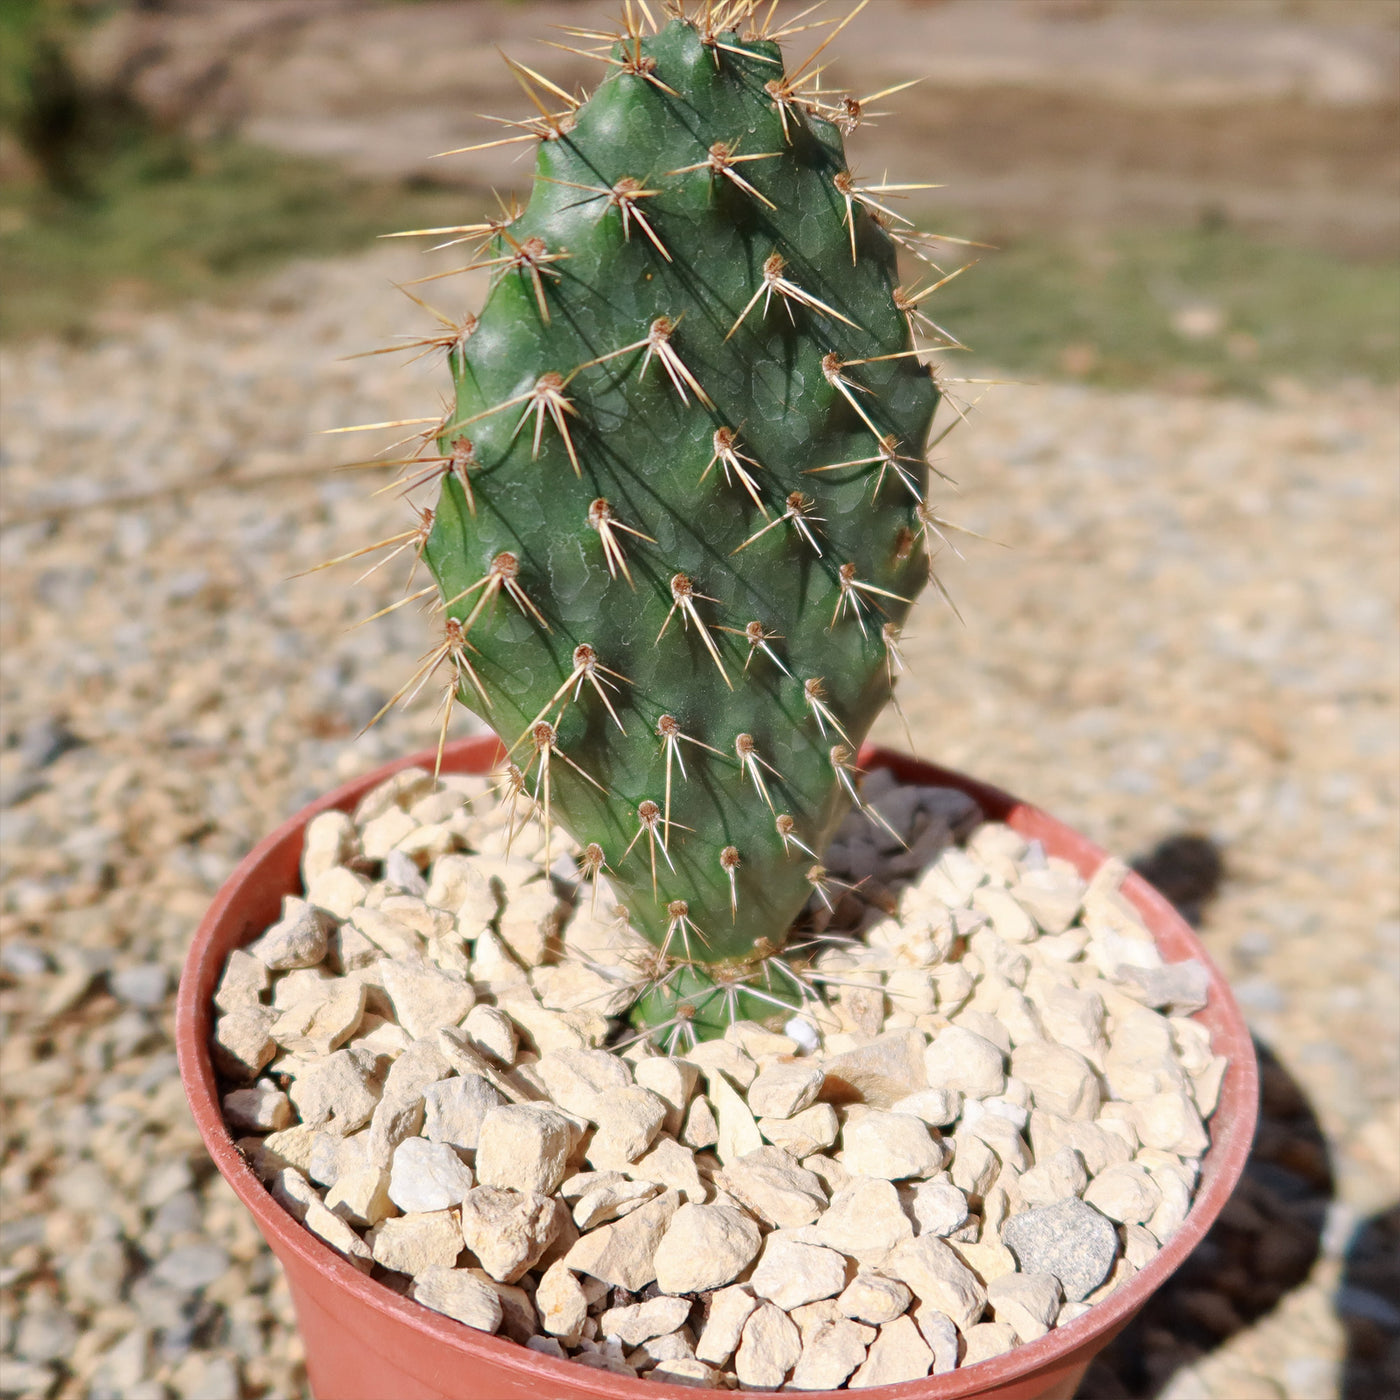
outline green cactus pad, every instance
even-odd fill
[[[890,691],[888,636],[929,574],[916,509],[926,487],[924,446],[939,395],[894,298],[895,245],[850,188],[841,132],[809,105],[773,96],[784,70],[778,45],[677,22],[615,50],[609,78],[540,144],[530,204],[483,249],[495,280],[473,333],[450,353],[456,398],[437,444],[447,469],[424,555],[444,597],[464,701],[502,736],[525,788],[582,847],[596,846],[634,925],[676,959],[746,964],[773,953],[813,890],[808,873],[851,800],[854,753]]]

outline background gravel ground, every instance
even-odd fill
[[[403,529],[404,505],[367,492],[386,478],[326,470],[347,456],[347,439],[308,436],[336,424],[436,413],[440,379],[429,366],[336,358],[417,326],[389,282],[423,267],[396,252],[284,271],[233,311],[198,308],[99,324],[88,346],[36,343],[3,356],[3,530],[0,1027],[6,1141],[0,1176],[1,1393],[126,1399],[305,1395],[287,1299],[272,1259],[206,1161],[183,1106],[170,1039],[173,986],[189,937],[213,890],[259,835],[334,781],[430,740],[432,696],[355,738],[430,643],[427,621],[409,607],[361,630],[346,630],[402,589],[401,558],[357,588],[347,567],[289,579],[317,562]],[[1376,1400],[1400,1390],[1400,1316],[1394,1268],[1400,1145],[1396,990],[1400,952],[1395,863],[1400,805],[1396,412],[1391,389],[1278,382],[1269,402],[1105,393],[1066,385],[997,387],[944,445],[948,516],[983,535],[943,569],[966,625],[930,596],[911,620],[903,704],[922,755],[976,772],[1044,805],[1125,856],[1187,831],[1221,847],[1226,878],[1204,913],[1204,938],[1231,977],[1269,1060],[1265,1123],[1247,1185],[1189,1269],[1090,1380],[1086,1395]],[[877,737],[905,743],[892,713]]]

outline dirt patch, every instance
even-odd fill
[[[1364,255],[1389,255],[1400,245],[1400,152],[1393,137],[1400,110],[1400,11],[1386,3],[1300,4],[1162,0],[877,0],[832,48],[842,55],[826,79],[866,93],[921,74],[930,79],[897,99],[899,114],[862,139],[892,167],[949,185],[947,203],[976,213],[980,229],[1221,221],[1288,241]],[[205,0],[128,18],[102,34],[96,59],[134,65],[140,95],[167,118],[208,130],[236,131],[281,150],[333,158],[360,173],[398,176],[481,189],[519,186],[526,179],[525,147],[510,145],[438,160],[433,153],[506,135],[478,114],[516,117],[533,110],[494,50],[501,47],[569,89],[597,81],[600,63],[537,44],[541,38],[572,42],[552,26],[603,22],[617,8],[612,2],[367,4],[325,0],[271,0],[254,7],[231,0]],[[794,53],[812,36],[792,38]]]

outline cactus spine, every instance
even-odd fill
[[[940,391],[913,348],[915,303],[897,289],[890,217],[850,172],[837,119],[859,116],[857,104],[823,108],[808,89],[813,67],[788,74],[761,5],[733,0],[659,26],[634,18],[607,56],[608,74],[591,97],[533,124],[538,139],[534,189],[524,212],[486,228],[474,266],[492,269],[491,290],[477,317],[445,339],[455,393],[424,477],[441,481],[422,553],[440,590],[445,638],[435,657],[449,662],[460,699],[493,726],[509,750],[505,776],[579,843],[585,872],[607,877],[659,953],[634,1015],[643,1024],[673,1020],[682,1005],[704,1035],[734,1015],[767,1016],[795,1000],[793,976],[774,961],[820,876],[818,854],[857,794],[854,754],[890,690],[897,629],[928,573],[925,444]]]

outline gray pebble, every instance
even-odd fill
[[[1027,1211],[1013,1217],[1002,1226],[1002,1241],[1015,1256],[1022,1273],[1050,1273],[1059,1279],[1067,1298],[1080,1302],[1108,1277],[1118,1252],[1119,1240],[1114,1223],[1075,1197],[1056,1204]]]
[[[229,1256],[221,1246],[211,1243],[182,1245],[164,1256],[153,1271],[153,1276],[157,1281],[186,1292],[195,1292],[205,1287],[221,1276],[229,1266]]]
[[[169,984],[169,975],[166,968],[159,964],[150,963],[122,969],[108,973],[108,983],[114,995],[124,1003],[141,1008],[157,1008],[163,1003]]]

